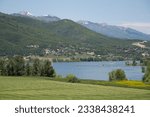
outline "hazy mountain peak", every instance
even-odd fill
[[[90,21],[79,20],[78,23],[87,25],[88,23],[89,25]]]
[[[32,16],[32,14],[30,12],[26,11],[22,11],[18,13],[21,15],[28,16]]]
[[[101,26],[107,26],[107,23],[100,23]]]

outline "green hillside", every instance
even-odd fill
[[[54,100],[58,99],[65,100],[63,99],[70,100],[96,100],[106,99],[110,100],[112,99],[116,100],[118,99],[129,100],[133,99],[135,100],[146,99],[150,99],[150,91],[148,90],[143,89],[125,88],[109,86],[95,85],[88,84],[70,83],[61,82],[49,80],[45,78],[25,77],[0,77],[0,99],[6,100],[8,99],[12,100],[13,99],[18,100],[22,99],[23,100],[27,100],[31,99],[36,100],[55,99]]]
[[[103,55],[113,54],[116,55],[124,55],[133,56],[135,46],[132,46],[132,40],[121,40],[108,37],[105,36],[94,32],[70,20],[65,19],[60,21],[47,23],[37,20],[33,19],[29,17],[15,16],[0,13],[0,55],[12,55],[16,54],[27,55],[34,54],[43,55],[45,49],[49,49],[51,51],[55,51],[55,54],[56,53],[58,49],[63,51],[58,54],[65,55],[68,53],[74,54],[72,53],[78,52],[82,54],[82,52],[88,52],[86,51],[95,52],[98,56],[98,54]],[[129,49],[128,53],[124,51]],[[139,56],[138,53],[134,53]],[[140,51],[141,52],[144,50]]]

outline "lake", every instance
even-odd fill
[[[121,69],[125,71],[126,75],[129,80],[142,80],[143,74],[141,70],[141,66],[126,66],[124,61],[118,61],[120,62],[112,61],[105,61],[101,62],[59,62],[53,63],[53,66],[58,76],[59,75],[65,76],[69,74],[73,74],[79,78],[82,79],[102,80],[108,80],[110,76],[107,74],[113,70],[117,69]]]

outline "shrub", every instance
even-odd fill
[[[65,78],[67,82],[76,83],[80,82],[80,80],[74,75],[70,74],[65,77],[67,78]]]
[[[118,70],[115,70],[109,73],[109,81],[116,81],[123,80],[127,80],[126,76],[124,71],[120,69],[116,69]]]

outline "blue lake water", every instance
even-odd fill
[[[105,61],[107,62],[59,62],[53,63],[53,66],[57,74],[60,75],[65,76],[69,74],[73,74],[77,76],[78,78],[83,79],[101,80],[108,80],[109,75],[107,74],[113,70],[117,69],[121,69],[125,71],[126,75],[129,80],[142,80],[143,74],[141,70],[141,66],[126,66],[124,61],[111,62]]]

